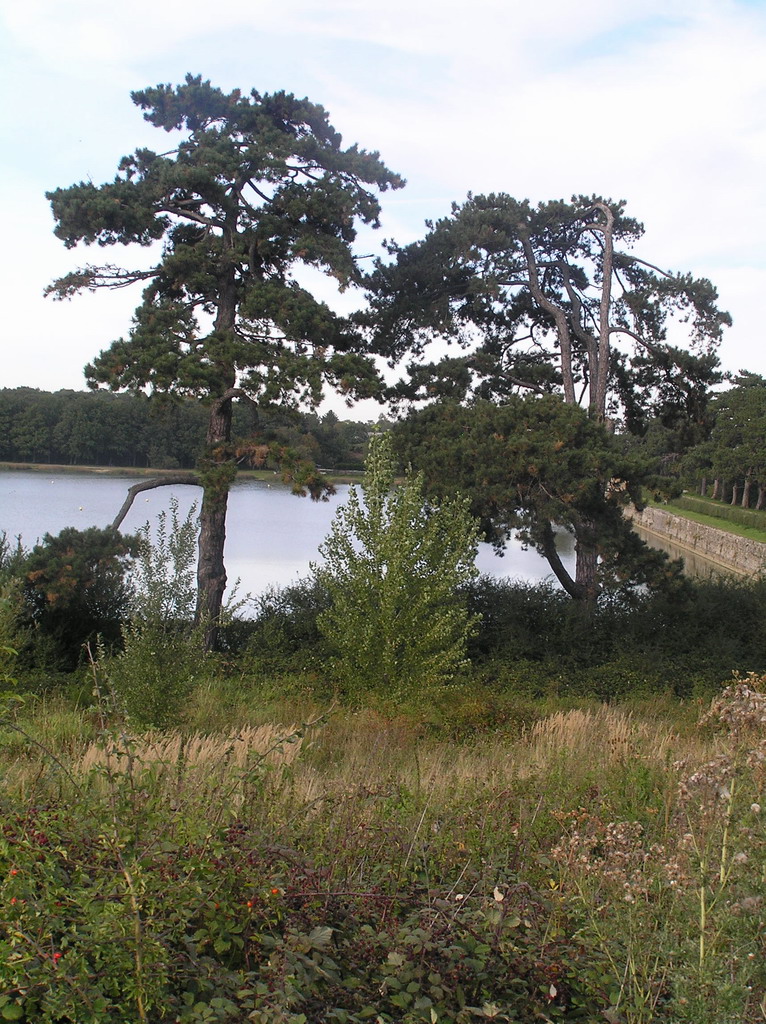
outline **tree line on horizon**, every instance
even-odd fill
[[[0,389],[0,462],[165,469],[194,469],[205,443],[207,412],[198,402],[188,398],[159,404],[143,394],[113,394],[109,392],[64,390],[49,392],[33,388]],[[324,413],[276,410],[258,417],[259,438],[293,448],[300,456],[330,470],[362,470],[372,423],[340,419],[332,410]],[[233,418],[234,436],[248,437],[254,429],[250,408],[235,406]]]

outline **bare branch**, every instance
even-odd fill
[[[653,353],[658,353],[662,350],[658,346],[654,345],[645,338],[643,338],[627,327],[621,326],[617,326],[609,328],[609,334],[624,334],[631,338],[644,348]]]
[[[243,206],[253,214],[257,214],[257,208],[252,205],[245,197],[241,189],[235,185],[232,187]]]
[[[136,495],[140,492],[165,486],[188,485],[202,486],[199,477],[196,473],[184,473],[182,474],[175,474],[143,481],[133,485],[129,488],[126,498],[111,525],[112,529],[119,529],[132,505]]]
[[[666,271],[647,261],[633,255],[622,252],[618,254],[619,259],[629,260],[632,262],[638,263],[652,270],[669,279],[673,279],[675,276],[673,273]]]
[[[532,382],[524,380],[506,373],[504,378],[511,384],[520,388],[528,390],[540,395],[546,394],[545,389],[541,386]]]
[[[223,230],[225,226],[224,222],[216,218],[208,218],[201,214],[194,213],[190,211],[181,209],[171,204],[167,204],[158,208],[163,212],[167,212],[179,217],[189,219],[195,222],[200,223],[208,227],[215,227]]]
[[[543,309],[550,313],[556,324],[560,347],[565,401],[569,404],[575,404],[575,398],[572,380],[572,360],[571,341],[567,316],[565,312],[545,295],[540,285],[537,266],[532,246],[526,234],[522,234],[522,243],[527,263],[530,289],[535,299]]]
[[[252,179],[250,179],[244,184],[249,184],[255,193],[267,203],[271,203],[274,198],[269,196],[265,193],[260,190],[254,183]]]

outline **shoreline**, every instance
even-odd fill
[[[96,476],[158,478],[165,476],[174,476],[184,472],[194,473],[194,470],[174,469],[158,469],[147,467],[130,467],[50,464],[25,462],[15,463],[0,461],[0,473],[11,471],[38,473],[87,474]],[[334,484],[353,483],[360,480],[363,474],[361,470],[341,470],[337,471],[326,471],[325,475]],[[272,470],[250,469],[239,469],[237,476],[247,480],[260,480],[272,482],[275,476],[279,477],[279,473]]]
[[[685,517],[682,513],[648,505],[639,513],[632,504],[626,508],[626,516],[633,521],[634,526],[639,527],[648,534],[699,557],[727,572],[754,578],[763,574],[766,563],[766,544],[745,537],[721,527],[707,525]]]

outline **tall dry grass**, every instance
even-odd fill
[[[72,766],[77,775],[87,774],[97,767],[106,767],[125,758],[128,748],[131,758],[142,768],[160,765],[182,766],[187,771],[209,771],[221,766],[234,773],[250,769],[255,759],[271,764],[290,764],[298,757],[303,739],[295,735],[297,726],[285,728],[272,725],[246,726],[233,735],[184,734],[177,731],[162,733],[149,732],[130,742],[129,747],[116,741],[108,743],[91,742]]]
[[[554,784],[561,797],[562,776],[574,792],[587,776],[605,778],[637,765],[662,774],[671,762],[702,763],[716,755],[719,744],[715,737],[697,730],[679,729],[673,721],[656,713],[607,705],[555,712],[536,722],[519,736],[481,734],[463,744],[422,735],[418,726],[408,719],[391,719],[371,711],[352,713],[338,710],[325,722],[298,735],[298,726],[267,723],[221,732],[151,732],[131,737],[118,731],[94,740],[92,722],[78,727],[70,714],[65,732],[42,725],[33,746],[18,735],[1,760],[6,786],[24,793],[43,787],[50,770],[60,783],[62,772],[79,781],[104,769],[152,774],[154,787],[176,792],[180,776],[209,791],[263,767],[275,778],[290,769],[290,805],[348,798],[353,794],[387,791],[398,786],[429,800],[432,807],[502,791],[521,782],[535,780],[541,789]]]

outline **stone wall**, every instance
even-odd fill
[[[663,509],[647,506],[640,514],[634,507],[628,508],[627,515],[646,532],[659,538],[666,539],[684,549],[689,550],[722,567],[743,575],[756,575],[766,570],[766,544],[735,535],[727,531],[698,523],[682,516],[673,514]]]

